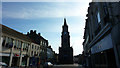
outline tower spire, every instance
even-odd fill
[[[68,25],[66,23],[66,18],[64,18],[64,25]]]

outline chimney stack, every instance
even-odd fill
[[[38,36],[40,36],[40,33],[38,33]]]
[[[36,30],[34,30],[35,35],[36,34]]]
[[[29,32],[27,32],[27,35],[29,35]]]
[[[34,33],[33,32],[33,30],[30,30],[30,34]]]

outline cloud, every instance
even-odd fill
[[[81,37],[75,37],[71,39],[71,46],[73,47],[74,51],[74,55],[82,54],[83,48],[83,44],[82,46],[83,40]]]
[[[3,18],[7,18],[24,19],[34,19],[47,18],[51,19],[52,18],[62,17],[61,20],[63,17],[67,17],[67,20],[69,28],[71,42],[71,46],[73,46],[74,50],[74,55],[80,54],[81,53],[83,49],[82,46],[84,29],[84,23],[83,19],[85,19],[87,11],[88,3],[88,2],[83,3],[85,2],[76,3],[70,2],[72,3],[67,2],[65,3],[62,2],[58,3],[40,3],[38,4],[34,3],[34,5],[29,3],[30,5],[27,5],[28,3],[23,3],[26,5],[21,4],[22,3],[16,4],[11,7],[12,4],[11,3],[8,5],[9,4],[3,5]],[[57,25],[56,23],[55,25],[56,21],[48,21],[50,20],[44,19],[47,20],[47,21],[42,22],[36,25],[35,26],[36,29],[41,31],[38,32],[42,32],[42,33],[46,38],[47,36],[49,40],[51,39],[52,35],[56,35],[54,36],[55,38],[56,39],[57,37],[56,38],[55,36],[60,36],[62,35],[60,34],[62,30],[60,29],[62,29],[60,25],[63,25],[63,21],[57,21]],[[51,45],[55,47],[53,49],[58,52],[57,46],[61,45],[60,41],[61,39],[59,38],[58,37],[59,43],[57,40],[56,44],[52,43],[52,42],[56,42],[51,40]],[[46,22],[50,23],[47,27],[47,25],[43,27],[39,25],[45,25],[42,23],[48,23]],[[50,39],[47,35],[51,33],[50,32],[56,32],[57,33],[52,34],[50,37]],[[19,7],[15,7],[16,5],[20,5]],[[30,28],[34,28],[33,26],[31,27],[29,23]],[[47,33],[45,36],[44,32],[45,33]],[[8,6],[7,8],[5,7]],[[53,24],[54,22],[54,26]],[[48,34],[47,32],[49,32]]]
[[[3,2],[82,2],[80,1],[84,2],[85,0],[7,0],[3,0]],[[86,0],[87,1],[93,1],[91,0]]]
[[[0,1],[0,25],[2,22],[1,18],[2,20],[2,10],[1,12],[2,8],[2,3]]]
[[[51,18],[56,17],[54,18],[59,17],[64,17],[79,16],[86,16],[88,4],[88,2],[83,3],[85,4],[77,3],[63,3],[53,4],[52,6],[50,5],[45,4],[47,5],[40,5],[36,4],[38,5],[31,7],[27,7],[24,5],[25,6],[20,6],[24,8],[15,7],[17,8],[8,7],[12,9],[8,9],[4,10],[3,8],[3,19],[4,17],[7,18],[11,18],[26,19],[34,19],[45,18],[49,18],[53,17]],[[15,6],[18,4],[13,5]],[[8,4],[7,6],[9,6]],[[3,7],[4,9],[4,6]]]
[[[78,24],[74,23],[76,24],[70,25],[69,30],[70,32],[75,33],[83,33],[84,29],[84,24]]]

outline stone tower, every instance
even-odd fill
[[[61,41],[61,45],[63,46],[59,47],[59,63],[62,64],[72,64],[73,62],[73,49],[74,48],[70,47],[70,36],[68,30],[68,26],[66,22],[66,20],[64,17],[64,25],[62,26],[62,30]]]

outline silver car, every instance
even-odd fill
[[[43,68],[49,68],[53,67],[53,64],[50,62],[45,62],[45,65],[44,63]]]
[[[6,63],[2,62],[0,62],[0,68],[4,68],[8,66]]]

